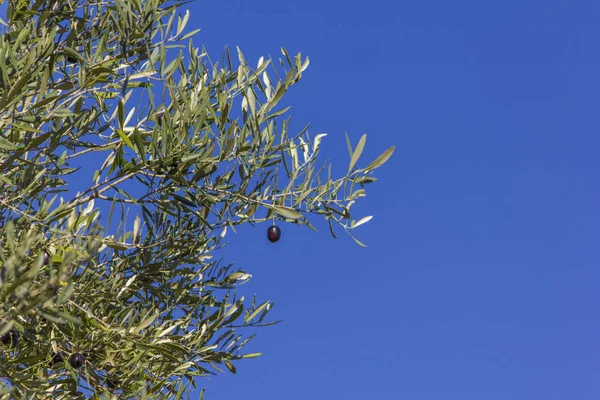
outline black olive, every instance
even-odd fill
[[[43,258],[43,265],[48,265],[50,262],[51,257],[49,253],[46,251],[44,251]]]
[[[51,368],[55,366],[57,364],[64,362],[64,357],[62,353],[53,353],[52,356],[51,360],[49,363],[49,367]]]
[[[114,390],[114,389],[118,388],[119,384],[119,382],[116,378],[112,377],[107,377],[105,381],[107,387]]]
[[[76,369],[80,368],[84,364],[85,360],[85,358],[82,354],[78,353],[74,353],[69,357],[69,362],[72,367]]]
[[[13,329],[3,335],[0,339],[4,345],[10,348],[10,347],[14,347],[18,344],[19,338],[19,332]]]
[[[281,236],[281,232],[280,228],[274,225],[268,228],[267,233],[268,240],[273,243],[277,242],[280,238]]]

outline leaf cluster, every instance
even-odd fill
[[[375,181],[372,172],[392,156],[393,146],[365,167],[357,167],[367,139],[365,134],[354,148],[348,139],[350,161],[346,175],[332,178],[331,165],[317,162],[324,134],[310,135],[307,128],[291,134],[288,107],[281,107],[284,94],[300,80],[310,61],[299,53],[293,57],[283,48],[280,60],[260,58],[253,68],[239,48],[233,57],[228,49],[218,63],[192,44],[196,31],[186,32],[190,12],[180,13],[181,1],[151,0],[101,0],[10,1],[0,38],[0,336],[14,329],[20,336],[20,346],[1,349],[0,380],[10,398],[152,398],[181,398],[205,376],[227,369],[235,374],[234,361],[259,355],[242,351],[251,338],[244,328],[270,325],[271,301],[245,300],[235,289],[252,278],[248,272],[214,256],[223,248],[227,231],[241,224],[255,224],[276,218],[315,229],[308,218],[319,214],[328,221],[332,235],[339,226],[361,245],[350,231],[370,220],[371,216],[353,219],[350,206],[366,194],[364,186]],[[63,361],[72,353],[85,354],[84,366],[76,370]],[[74,179],[89,169],[93,169],[75,196],[72,187]]]

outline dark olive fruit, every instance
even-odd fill
[[[106,384],[108,388],[113,389],[117,389],[119,386],[119,381],[115,378],[107,377],[105,381]]]
[[[48,265],[50,261],[51,257],[49,253],[46,251],[44,251],[43,258],[43,263],[44,265]]]
[[[64,362],[64,357],[62,353],[54,353],[53,352],[52,357],[49,363],[49,367],[51,368],[55,366],[57,364]]]
[[[268,240],[273,243],[277,242],[280,238],[281,236],[281,232],[280,228],[274,225],[268,228],[267,233]]]
[[[3,335],[0,339],[5,346],[10,347],[14,347],[18,344],[19,338],[19,332],[13,329]]]
[[[68,62],[70,63],[74,63],[78,62],[78,59],[72,56],[68,56],[66,57]]]
[[[180,166],[176,163],[175,163],[171,165],[168,174],[171,175],[176,175],[178,171],[179,167]]]
[[[85,360],[85,358],[82,354],[78,353],[74,353],[69,357],[69,362],[72,367],[76,369],[80,368],[84,364]]]

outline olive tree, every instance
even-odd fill
[[[333,178],[330,164],[317,162],[324,134],[310,135],[307,129],[291,133],[288,108],[281,106],[284,93],[300,80],[310,61],[299,54],[292,56],[283,48],[280,59],[247,60],[238,48],[232,55],[227,49],[217,63],[202,49],[193,46],[195,32],[185,28],[191,15],[181,7],[185,1],[149,0],[16,0],[8,2],[0,30],[0,349],[0,397],[17,399],[130,398],[173,399],[188,395],[205,376],[227,369],[235,373],[236,360],[257,357],[242,350],[252,337],[246,328],[268,325],[271,302],[237,295],[235,287],[252,277],[228,259],[214,257],[224,245],[226,232],[241,224],[299,224],[315,229],[308,218],[325,218],[333,235],[342,229],[356,241],[351,231],[371,217],[352,218],[351,205],[365,194],[364,186],[375,181],[372,172],[392,155],[393,146],[369,164],[358,162],[367,138],[363,135],[354,147],[348,139],[350,160],[346,175]],[[273,227],[268,238],[276,242],[279,233]]]

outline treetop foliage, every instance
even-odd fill
[[[243,351],[252,336],[244,329],[272,324],[266,317],[273,303],[239,296],[235,288],[252,277],[229,260],[215,257],[229,228],[275,220],[314,227],[308,219],[319,215],[328,221],[332,236],[341,229],[364,246],[351,232],[372,217],[354,218],[350,206],[366,194],[364,186],[375,181],[372,172],[392,156],[393,147],[364,167],[360,161],[366,134],[353,146],[347,136],[350,162],[345,176],[333,178],[330,164],[317,162],[324,134],[310,136],[307,128],[292,134],[287,107],[281,106],[284,93],[301,79],[310,59],[283,50],[280,59],[247,60],[240,49],[225,52],[221,61],[213,61],[205,50],[193,46],[194,31],[186,30],[191,14],[180,7],[187,1],[145,0],[10,0],[0,28],[0,331],[0,398],[30,399],[119,398],[178,399],[188,395],[206,376],[227,369],[235,374],[235,361],[260,355]]]

